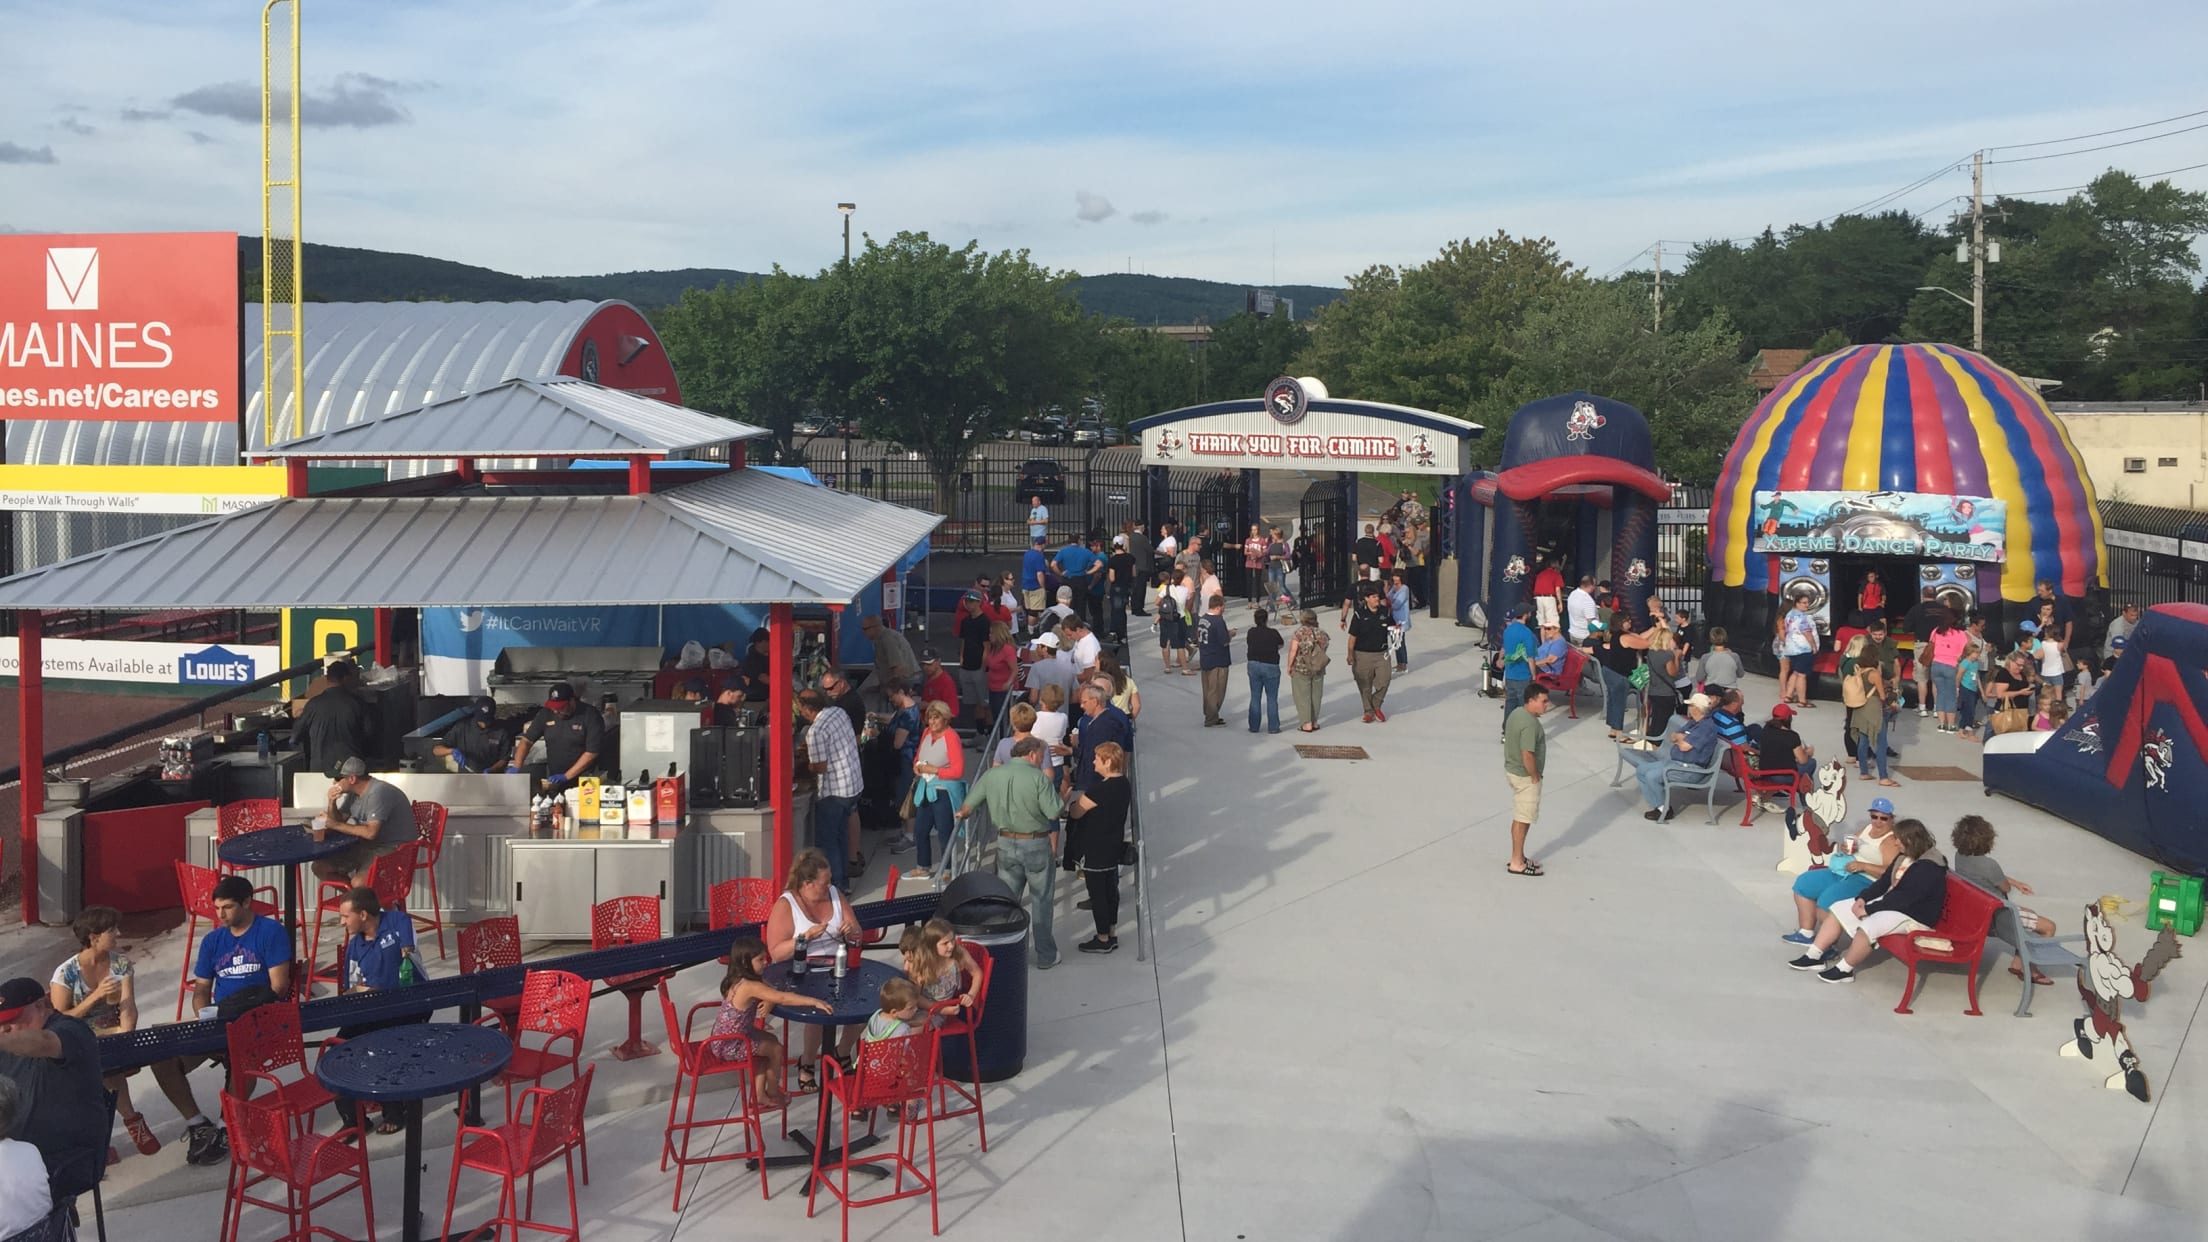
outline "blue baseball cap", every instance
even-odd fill
[[[1891,800],[1882,796],[1873,800],[1869,806],[1869,812],[1891,815],[1895,813],[1895,808]]]

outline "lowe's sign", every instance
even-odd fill
[[[180,655],[177,664],[177,679],[179,684],[247,684],[257,679],[256,662],[252,656],[227,649],[218,645]]]

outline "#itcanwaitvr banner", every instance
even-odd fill
[[[1994,498],[1887,491],[1758,491],[1754,493],[1755,525],[1753,548],[1756,552],[1780,554],[1890,555],[1936,560],[2000,563],[2005,559],[2005,504]]]

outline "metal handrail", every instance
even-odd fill
[[[50,771],[75,759],[131,739],[150,731],[185,719],[199,717],[204,725],[204,713],[211,708],[288,680],[319,672],[325,661],[317,659],[275,672],[251,682],[227,687],[216,693],[192,700],[92,738],[47,752],[42,757],[42,768]],[[0,768],[0,785],[12,784],[21,778],[21,767]]]
[[[954,878],[980,868],[988,847],[995,843],[995,831],[986,804],[965,819],[957,822],[950,842],[946,848],[943,871]],[[977,761],[968,763],[968,789],[994,762],[995,753],[1008,727],[1009,712],[1024,676],[1024,667],[1019,670],[1012,688],[979,746],[980,754]]]
[[[1137,765],[1134,752],[1131,746],[1128,755],[1128,779],[1135,794],[1129,801],[1128,826],[1136,857],[1134,871],[1137,961],[1150,962],[1155,958],[1154,923],[1151,908],[1151,868],[1150,857],[1142,831],[1140,811],[1142,786],[1136,778]]]

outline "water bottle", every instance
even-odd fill
[[[270,734],[266,731],[260,731],[257,736],[257,749],[258,759],[265,764],[272,758],[272,742]]]
[[[836,948],[833,965],[833,978],[840,981],[846,976],[848,968],[848,949],[845,944],[839,943]]]
[[[807,957],[807,940],[800,936],[796,939],[791,971],[792,979],[801,981],[806,977],[808,968]]]

